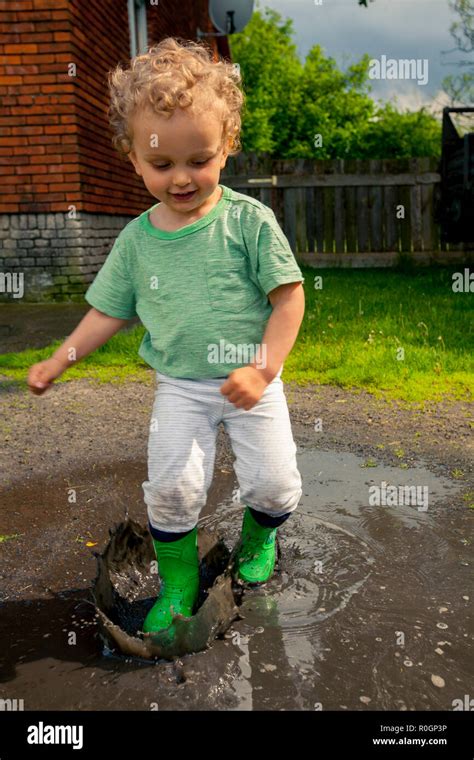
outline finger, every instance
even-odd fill
[[[32,372],[28,378],[28,383],[30,387],[35,388],[39,388],[44,389],[49,385],[45,380],[44,374],[41,370],[37,371]]]
[[[243,399],[242,398],[242,397],[234,392],[228,395],[227,398],[229,402],[235,404]]]
[[[28,381],[28,385],[30,389],[34,392],[38,393],[43,392],[43,391],[47,386],[48,385],[39,381]]]
[[[31,385],[29,385],[29,388],[31,392],[35,395],[41,395],[44,391],[44,389],[39,389]]]
[[[50,370],[46,368],[41,368],[38,373],[36,377],[36,384],[38,384],[42,387],[47,387],[47,385],[51,383],[52,375]]]
[[[47,376],[46,375],[43,371],[41,371],[37,373],[33,379],[33,384],[35,387],[42,388],[46,388],[48,384],[47,380],[48,380]]]

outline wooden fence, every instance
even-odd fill
[[[323,160],[303,159],[275,160],[265,155],[241,154],[229,159],[221,177],[222,183],[258,199],[273,209],[299,262],[317,266],[393,266],[402,254],[420,263],[446,263],[472,260],[472,253],[465,244],[445,244],[440,239],[440,232],[434,213],[440,179],[437,158],[366,160]]]

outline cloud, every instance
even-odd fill
[[[422,87],[405,80],[373,83],[372,97],[387,99],[395,94],[399,97],[399,102],[410,106],[418,102],[423,103],[437,97],[443,78],[451,73],[460,73],[454,64],[442,65],[447,60],[457,61],[456,53],[444,57],[440,53],[453,47],[453,41],[448,28],[455,19],[455,15],[449,6],[448,0],[375,0],[367,9],[358,5],[357,0],[322,0],[322,5],[317,7],[312,0],[262,0],[261,6],[267,6],[279,12],[284,19],[288,17],[293,20],[294,36],[300,57],[303,61],[312,46],[320,44],[326,55],[335,58],[341,69],[358,60],[367,52],[371,58],[379,58],[384,53],[388,58],[403,59],[420,58],[429,60],[429,80],[427,85]]]
[[[428,112],[441,118],[442,111],[443,107],[451,104],[449,98],[443,90],[439,89],[433,98],[415,84],[404,82],[404,90],[394,87],[386,88],[382,95],[376,97],[374,92],[370,93],[374,100],[387,101],[392,102],[398,111],[416,111],[425,106]],[[391,85],[395,84],[391,81]]]

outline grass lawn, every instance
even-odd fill
[[[474,294],[452,292],[452,273],[463,269],[429,268],[406,272],[389,269],[321,270],[301,266],[305,278],[306,312],[297,341],[285,364],[282,380],[299,384],[331,384],[346,388],[365,389],[375,394],[412,403],[448,398],[471,399],[473,390],[474,368],[472,330]],[[56,383],[79,377],[94,377],[100,382],[118,382],[150,378],[150,370],[137,353],[144,331],[142,326],[115,335],[109,342],[66,372]],[[61,342],[57,340],[47,348],[0,355],[0,374],[10,379],[25,382],[30,365],[50,356]]]

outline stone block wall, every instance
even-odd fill
[[[0,219],[0,302],[83,301],[83,295],[101,267],[120,231],[134,216],[127,216],[78,212],[75,218],[69,218],[67,214],[60,213],[16,214],[4,214]]]

